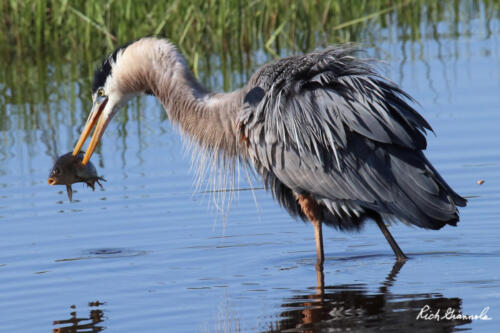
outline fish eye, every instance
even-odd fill
[[[97,95],[100,97],[106,96],[105,95],[105,93],[103,89],[101,88],[97,91]]]

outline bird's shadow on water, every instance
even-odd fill
[[[303,332],[342,331],[371,332],[375,331],[394,332],[416,331],[449,332],[469,329],[469,327],[457,327],[471,323],[471,318],[457,318],[462,312],[462,299],[457,297],[448,298],[439,293],[399,294],[391,292],[391,288],[397,283],[397,277],[406,262],[402,261],[396,261],[384,280],[374,290],[363,283],[352,284],[324,285],[324,276],[322,268],[317,268],[318,279],[317,286],[310,288],[311,293],[300,293],[284,299],[281,305],[283,309],[278,316],[280,319],[269,324],[269,328],[264,332]],[[362,257],[358,256],[345,259],[348,260],[359,259]],[[365,258],[374,256],[361,256]]]

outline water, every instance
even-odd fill
[[[212,206],[209,194],[192,194],[193,174],[190,168],[190,157],[183,149],[181,139],[165,117],[160,105],[151,97],[136,101],[108,127],[98,152],[92,157],[100,173],[108,180],[101,191],[74,185],[74,203],[68,203],[64,187],[49,187],[46,180],[54,157],[71,150],[81,130],[88,110],[88,97],[77,81],[66,88],[85,99],[54,98],[34,116],[20,111],[37,105],[15,105],[4,102],[8,118],[0,132],[0,332],[100,332],[238,332],[261,331],[314,332],[322,330],[383,331],[440,331],[471,330],[494,333],[500,325],[500,267],[499,226],[500,106],[500,21],[492,19],[485,29],[484,15],[461,24],[458,33],[441,23],[436,31],[425,33],[420,44],[406,42],[401,32],[384,29],[367,52],[386,61],[385,73],[421,103],[419,109],[433,127],[437,136],[429,134],[427,156],[457,192],[469,198],[469,206],[462,210],[458,228],[447,227],[439,231],[427,231],[396,224],[390,230],[411,259],[403,265],[396,264],[391,250],[375,225],[368,225],[359,235],[325,229],[325,292],[319,295],[316,286],[314,238],[312,226],[292,220],[263,190],[256,190],[257,206],[250,191],[238,191],[226,220]],[[492,320],[432,319],[438,309],[443,317],[447,309],[466,315],[486,314]]]

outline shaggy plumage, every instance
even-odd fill
[[[305,55],[288,57],[266,64],[255,73],[245,87],[229,93],[211,93],[198,83],[189,69],[184,58],[170,42],[159,38],[143,38],[115,51],[96,72],[93,87],[94,99],[99,88],[103,89],[106,101],[111,100],[103,111],[105,119],[112,117],[118,108],[135,95],[146,92],[154,94],[163,104],[171,121],[179,126],[200,153],[197,163],[202,174],[207,163],[211,169],[221,166],[233,175],[238,162],[251,163],[278,202],[293,216],[318,220],[342,230],[356,230],[369,218],[376,220],[384,235],[389,234],[381,220],[395,219],[424,228],[438,229],[447,224],[455,225],[459,219],[457,206],[466,206],[466,201],[452,190],[421,152],[426,148],[425,131],[432,128],[410,105],[411,98],[394,84],[377,73],[371,63],[357,57],[352,46],[333,47]],[[404,258],[404,254],[388,239],[399,258]]]
[[[439,175],[422,153],[426,147],[425,130],[431,130],[430,125],[406,102],[412,99],[399,88],[375,72],[368,62],[355,57],[352,47],[336,47],[305,55],[285,58],[266,65],[253,75],[249,84],[251,88],[238,120],[249,144],[248,150],[252,161],[277,200],[293,215],[304,217],[296,204],[293,193],[309,193],[320,203],[324,222],[340,229],[358,229],[366,218],[378,214],[429,229],[438,229],[447,224],[455,225],[459,218],[456,206],[464,206],[467,202],[454,192]]]

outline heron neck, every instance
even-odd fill
[[[236,127],[236,121],[243,99],[243,91],[239,90],[228,93],[211,93],[198,82],[188,67],[184,59],[176,49],[169,51],[176,53],[153,58],[151,90],[156,97],[161,101],[170,119],[174,124],[178,124],[184,133],[203,148],[233,156],[241,152],[237,138]]]

